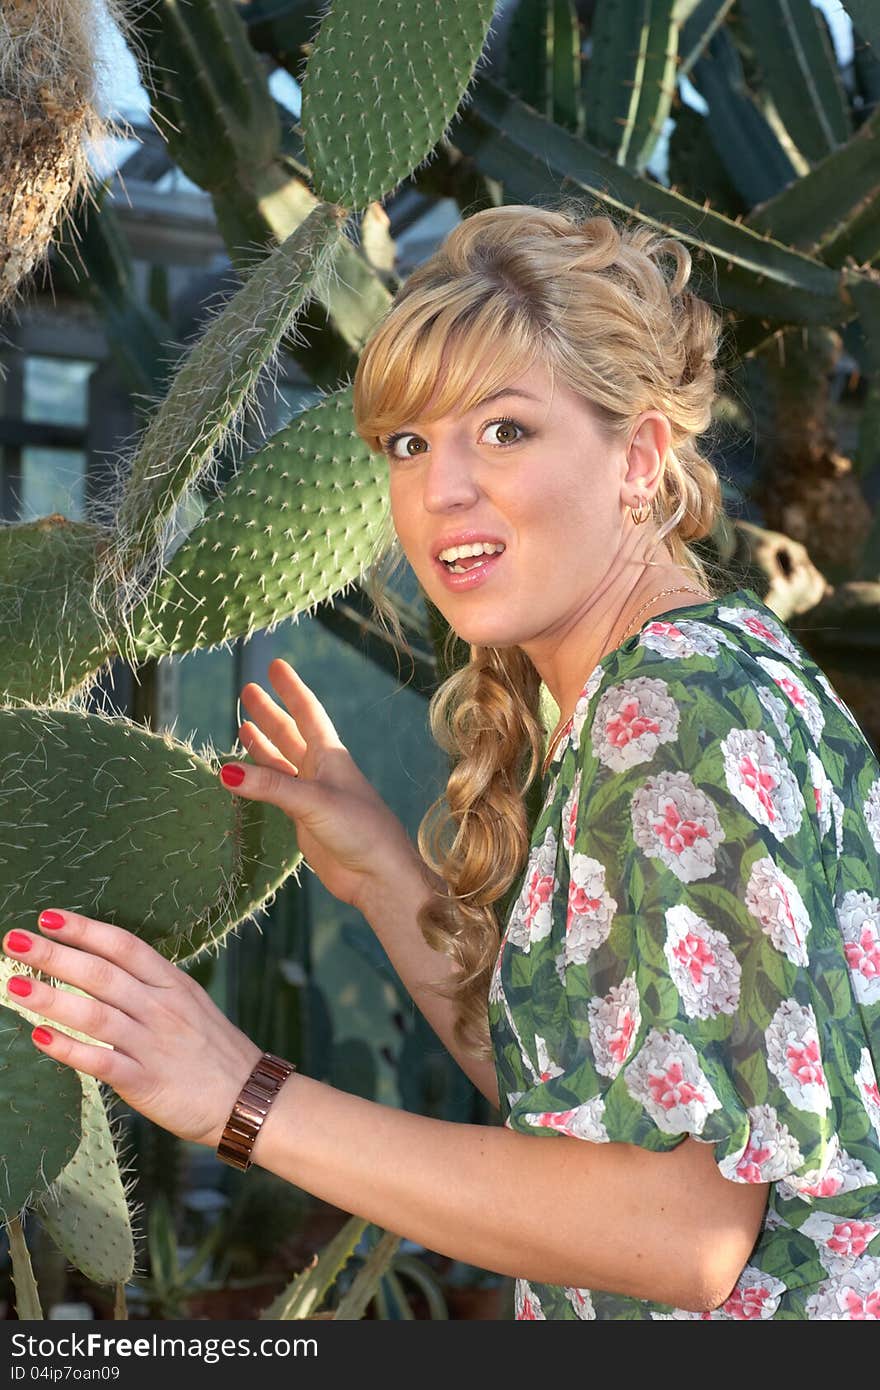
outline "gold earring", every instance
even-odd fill
[[[634,525],[641,524],[647,520],[651,514],[652,508],[651,504],[647,498],[640,497],[639,502],[638,511],[631,507]]]

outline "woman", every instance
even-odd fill
[[[361,355],[353,388],[358,433],[387,457],[393,531],[426,594],[472,653],[431,700],[432,734],[455,759],[446,790],[419,827],[418,854],[404,829],[358,771],[321,703],[284,661],[268,671],[285,709],[251,683],[239,736],[254,762],[236,770],[235,794],[279,805],[294,821],[304,859],[334,895],[364,912],[425,1017],[503,1121],[490,1127],[442,1122],[373,1103],[281,1067],[249,1159],[329,1202],[440,1252],[514,1277],[517,1318],[880,1317],[880,1100],[876,1080],[880,1011],[880,767],[845,704],[752,589],[717,594],[689,541],[709,534],[720,505],[719,479],[695,442],[710,426],[720,319],[687,289],[691,257],[680,242],[569,208],[503,206],[470,216],[410,278]],[[91,994],[97,1002],[35,982],[27,1005],[43,1018],[87,1032],[97,1048],[50,1029],[35,1036],[46,1053],[110,1084],[133,1107],[177,1135],[216,1148],[262,1049],[223,1017],[199,986],[128,931],[60,909],[17,957]],[[561,713],[543,765],[542,681]],[[523,797],[540,770],[547,795],[531,832]],[[459,550],[484,541],[491,556]]]

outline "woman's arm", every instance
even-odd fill
[[[757,1239],[766,1204],[768,1184],[732,1183],[719,1174],[710,1145],[689,1138],[663,1154],[622,1143],[595,1143],[562,1135],[532,1137],[504,1128],[444,1122],[368,1101],[294,1072],[273,1103],[252,1149],[254,1162],[328,1202],[438,1252],[500,1273],[544,1283],[605,1290],[700,1312],[716,1307],[730,1294]]]
[[[423,987],[425,981],[450,981],[454,964],[449,957],[429,947],[416,920],[419,909],[438,889],[443,890],[443,882],[423,861],[413,845],[411,854],[405,858],[396,851],[394,860],[376,871],[356,906],[370,924],[408,992],[440,1040],[475,1086],[499,1110],[498,1085],[494,1062],[476,1060],[464,1052],[454,1039],[453,1026],[457,1010],[451,1001]]]

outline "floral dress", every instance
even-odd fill
[[[593,668],[548,770],[546,796],[501,942],[489,989],[489,1013],[503,1124],[524,1134],[671,1149],[689,1135],[712,1145],[719,1170],[729,1181],[770,1183],[763,1226],[732,1293],[718,1309],[701,1313],[606,1291],[515,1280],[516,1319],[880,1319],[880,764],[849,709],[814,662],[753,590],[747,588],[655,618]]]

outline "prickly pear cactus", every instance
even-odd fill
[[[0,1004],[0,1130],[3,1140],[0,1156],[0,1219],[7,1222],[54,1180],[74,1155],[80,1140],[81,1088],[77,1073],[38,1050],[31,1039],[31,1025],[18,1010]]]
[[[492,0],[370,0],[334,0],[322,22],[302,83],[302,121],[305,147],[316,193],[322,198],[357,210],[385,197],[425,161],[459,108],[479,58],[496,5]]]
[[[301,413],[248,460],[177,551],[154,590],[130,617],[134,651],[138,659],[214,646],[266,630],[333,597],[361,575],[369,561],[387,511],[387,475],[354,430],[350,386]]]
[[[127,1284],[134,1274],[134,1245],[130,1214],[117,1160],[112,1132],[98,1083],[93,1077],[80,1073],[82,1083],[81,1140],[75,1153],[45,1194],[34,1203],[34,1212],[50,1237],[74,1267],[98,1284]]]
[[[276,807],[229,796],[218,782],[219,763],[208,749],[208,760],[186,743],[121,718],[61,709],[0,709],[0,740],[7,772],[0,785],[0,858],[5,865],[4,927],[31,928],[48,900],[131,929],[174,962],[189,960],[211,945],[216,946],[233,926],[265,903],[300,861],[293,822]]]
[[[104,633],[89,601],[100,556],[108,538],[103,528],[90,522],[73,521],[57,513],[30,522],[0,527],[0,644],[4,652],[3,694],[6,701],[38,701],[49,697],[72,696],[115,651],[115,642]]]

